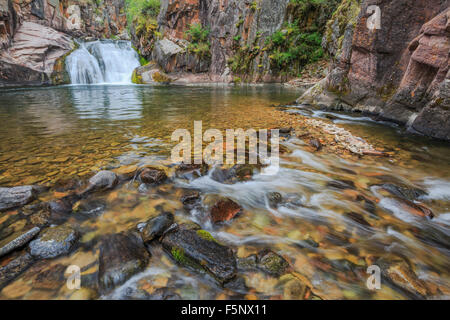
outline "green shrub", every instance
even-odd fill
[[[210,58],[210,42],[208,41],[210,30],[204,27],[200,24],[190,24],[189,29],[185,32],[185,36],[190,43],[189,44],[187,50],[201,58]]]

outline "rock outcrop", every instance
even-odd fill
[[[324,40],[326,46],[335,58],[332,68],[327,78],[311,89],[298,102],[308,102],[329,108],[359,111],[380,116],[380,118],[396,122],[424,134],[437,138],[450,140],[449,80],[450,22],[449,2],[444,0],[415,1],[413,6],[407,1],[386,0],[382,1],[366,0],[362,1],[359,12],[354,10],[357,0],[344,0],[341,5],[353,9],[341,12],[344,16],[333,16],[334,21],[329,22],[329,38]],[[368,28],[378,13],[372,8],[379,8],[380,28]]]
[[[107,0],[99,2],[93,1],[51,0],[0,0],[0,86],[9,85],[36,85],[57,84],[67,82],[63,60],[76,47],[73,38],[106,38],[117,37],[123,39],[128,39],[126,28],[127,23],[124,0]]]

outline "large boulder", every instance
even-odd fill
[[[147,266],[150,256],[150,255],[145,248],[141,238],[132,233],[128,234],[122,233],[105,236],[100,245],[99,268],[98,284],[100,288],[104,293],[123,283],[135,274],[141,271]]]
[[[18,186],[20,187],[4,188],[0,188],[0,211],[7,210],[11,209],[16,207],[25,205],[34,200],[37,194],[37,189],[33,186]]]
[[[31,242],[29,246],[30,250],[30,254],[34,257],[44,259],[48,259],[57,257],[61,255],[67,254],[73,247],[76,242],[78,235],[76,231],[72,228],[66,225],[63,225],[55,227],[51,227],[43,231],[39,237]]]

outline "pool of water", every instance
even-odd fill
[[[101,215],[88,219],[80,219],[74,214],[67,221],[81,230],[80,246],[68,256],[46,261],[39,261],[0,292],[1,299],[68,299],[74,294],[65,284],[64,277],[42,283],[35,280],[50,270],[63,270],[71,264],[79,265],[86,277],[95,277],[98,270],[98,243],[105,234],[129,230],[161,209],[175,213],[177,221],[194,221],[210,232],[218,241],[231,247],[241,259],[266,247],[282,255],[291,265],[293,274],[314,289],[303,298],[371,299],[448,298],[450,293],[450,144],[407,134],[401,128],[376,122],[360,115],[326,112],[306,107],[292,106],[286,111],[318,118],[327,118],[380,148],[392,152],[393,157],[341,157],[331,153],[313,152],[301,138],[293,137],[282,143],[293,152],[281,155],[281,167],[277,175],[269,176],[255,174],[250,181],[231,184],[220,183],[208,175],[193,180],[177,179],[142,193],[134,182],[122,185],[112,192],[97,197],[107,206]],[[0,90],[0,186],[32,184],[52,185],[62,179],[74,178],[85,179],[102,169],[111,169],[126,165],[141,165],[165,162],[173,145],[170,139],[172,132],[180,128],[192,130],[194,120],[203,120],[203,129],[270,128],[280,127],[284,123],[273,105],[290,103],[300,95],[298,91],[277,86],[237,87],[166,87],[98,85],[27,89]],[[185,299],[217,299],[236,298],[285,299],[293,296],[286,283],[292,283],[292,275],[275,277],[256,271],[242,272],[246,287],[244,291],[221,287],[210,279],[179,266],[159,247],[154,246],[149,267],[104,298],[121,298],[131,290],[142,290],[151,293],[160,288],[168,288]],[[179,200],[185,188],[200,191],[202,195],[222,195],[234,200],[245,210],[238,218],[219,226],[214,226],[199,213],[186,211]],[[378,187],[384,183],[420,188],[427,193],[418,200],[436,215],[432,220],[412,214],[403,202]],[[397,272],[414,288],[406,289],[382,279],[381,290],[369,290],[366,284],[368,267],[376,260],[386,272]],[[23,227],[25,218],[15,212],[0,214],[0,230],[13,222],[16,229]],[[285,201],[277,209],[268,205],[267,194],[271,192],[279,192]],[[337,188],[333,181],[344,181],[351,187]],[[13,220],[5,215],[16,215]]]

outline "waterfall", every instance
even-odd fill
[[[72,84],[120,83],[131,83],[132,72],[135,68],[140,66],[138,54],[131,46],[130,41],[123,41],[101,40],[103,41],[83,42],[79,43],[79,47],[66,58],[66,69],[69,75]]]

